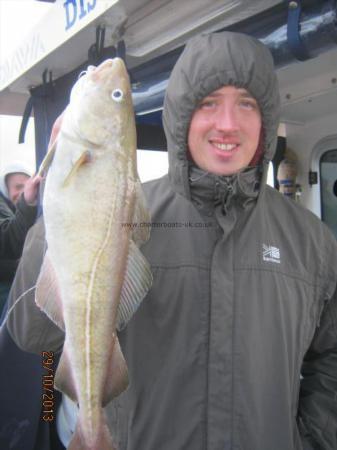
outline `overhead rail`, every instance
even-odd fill
[[[226,30],[246,33],[255,37],[268,46],[272,53],[276,67],[280,68],[293,63],[316,57],[326,51],[336,48],[337,42],[337,6],[335,0],[328,0],[324,1],[287,2],[233,26],[225,28]],[[160,112],[162,108],[165,91],[170,72],[176,60],[182,51],[182,47],[130,71],[134,81],[133,96],[136,112],[140,120],[154,123],[160,120]]]

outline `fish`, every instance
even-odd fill
[[[76,428],[68,450],[111,450],[116,448],[109,430],[103,407],[128,387],[128,371],[118,340],[117,332],[126,326],[152,285],[152,273],[149,265],[139,247],[149,239],[150,227],[138,226],[143,223],[149,224],[151,220],[137,171],[136,154],[136,130],[129,77],[123,60],[119,58],[105,60],[97,67],[90,66],[79,78],[72,89],[69,103],[65,110],[57,138],[41,165],[47,173],[43,199],[43,210],[46,233],[47,248],[36,286],[35,301],[39,308],[65,332],[65,342],[55,377],[55,387],[79,405],[79,410]]]

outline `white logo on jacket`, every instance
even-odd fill
[[[272,246],[268,246],[270,245],[263,244],[263,260],[268,262],[279,263],[280,263],[280,252],[279,248]]]

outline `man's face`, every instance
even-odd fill
[[[230,175],[238,172],[249,165],[258,147],[262,121],[259,107],[255,99],[244,89],[239,89],[233,86],[225,86],[213,92],[202,100],[194,112],[191,121],[188,134],[188,146],[191,157],[197,166],[205,171],[220,175]]]
[[[16,204],[22,192],[23,192],[26,181],[29,179],[29,176],[22,173],[11,173],[13,174],[9,174],[6,178],[6,184],[7,186],[9,199],[13,202],[12,203]]]

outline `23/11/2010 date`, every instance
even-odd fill
[[[42,419],[47,422],[50,422],[54,420],[54,367],[53,369],[54,362],[54,353],[52,352],[42,351],[42,363],[43,367],[48,373],[43,375],[42,380],[42,386],[43,390],[42,399],[42,404],[43,408],[42,412],[43,414]]]

